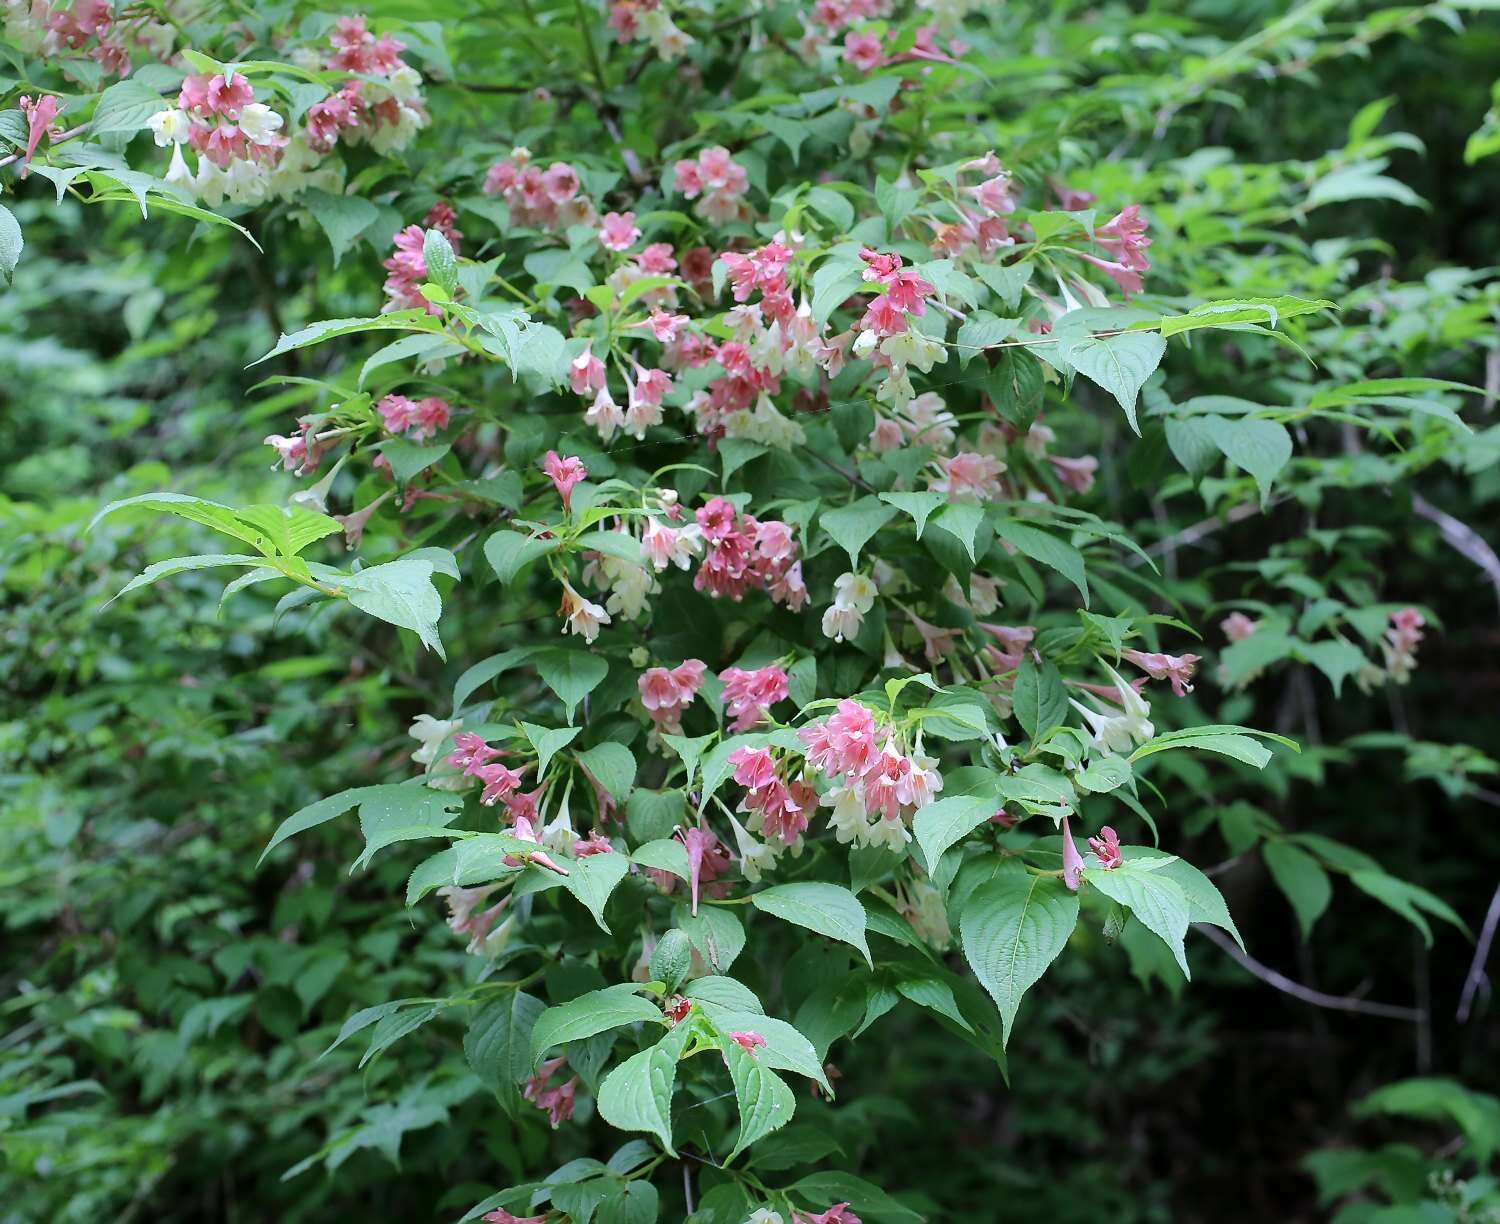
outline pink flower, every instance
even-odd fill
[[[578,356],[574,358],[570,364],[570,381],[574,394],[587,395],[603,390],[606,384],[606,368],[602,362],[591,353],[591,341]]]
[[[677,836],[682,842],[687,852],[690,874],[691,912],[696,916],[702,886],[711,882],[728,869],[731,863],[730,855],[710,829],[695,827],[684,830],[678,829]]]
[[[1220,623],[1220,629],[1231,643],[1240,641],[1254,633],[1259,627],[1259,623],[1241,612],[1237,611],[1232,613]]]
[[[759,1034],[752,1031],[732,1031],[727,1035],[737,1044],[748,1053],[753,1056],[757,1048],[766,1046],[766,1039]]]
[[[546,1224],[546,1214],[524,1217],[517,1216],[502,1208],[498,1208],[480,1217],[488,1224]]]
[[[457,732],[454,736],[454,749],[446,759],[450,766],[460,769],[467,775],[476,776],[476,770],[500,755],[500,750],[490,746],[477,734],[470,732]]]
[[[1099,465],[1098,459],[1092,456],[1072,458],[1048,455],[1047,459],[1062,484],[1078,493],[1087,493],[1092,488]]]
[[[694,699],[702,683],[707,668],[701,660],[688,659],[674,669],[655,667],[648,669],[638,677],[638,687],[642,703],[658,729],[675,733],[680,730],[681,714]]]
[[[417,428],[410,434],[414,439],[421,440],[432,437],[438,430],[446,427],[451,418],[451,407],[446,401],[438,397],[425,397],[414,405],[414,417]]]
[[[464,234],[457,227],[457,212],[447,201],[438,200],[424,217],[422,224],[425,229],[435,229],[444,235],[457,254]]]
[[[731,717],[731,729],[736,732],[747,731],[762,722],[769,708],[788,696],[788,682],[786,673],[780,666],[773,665],[752,671],[730,668],[719,674],[725,685],[722,696],[727,712]]]
[[[863,72],[869,72],[880,66],[884,59],[880,38],[874,34],[850,31],[845,37],[843,44],[843,59]]]
[[[208,81],[205,91],[206,107],[212,112],[229,119],[237,119],[243,109],[254,101],[254,91],[246,78],[241,74],[231,73],[227,78],[221,74],[216,74]]]
[[[599,231],[599,240],[606,249],[618,252],[625,251],[642,236],[642,231],[635,225],[635,214],[631,212],[622,213],[610,212],[604,215]]]
[[[548,197],[555,204],[564,204],[576,197],[579,191],[580,185],[577,173],[571,165],[561,162],[553,162],[542,175],[542,186]]]
[[[930,491],[945,493],[952,502],[966,499],[987,500],[999,497],[1001,491],[1000,476],[1005,467],[994,457],[975,452],[961,452],[949,458],[933,461],[940,475],[929,480]]]
[[[575,857],[587,857],[593,855],[615,852],[613,846],[600,830],[596,829],[586,838],[574,842],[573,852]]]
[[[557,1070],[566,1063],[565,1055],[541,1063],[535,1074],[528,1079],[523,1090],[523,1097],[547,1112],[551,1126],[554,1130],[573,1115],[578,1080],[575,1075],[559,1087],[547,1088],[547,1082]]]
[[[543,460],[543,470],[552,482],[561,499],[565,511],[570,511],[571,492],[580,483],[587,479],[588,470],[580,459],[574,456],[562,457],[555,451],[549,450]]]
[[[478,778],[484,785],[480,800],[483,806],[492,806],[506,798],[518,788],[523,776],[521,772],[510,768],[499,762],[464,770]]]
[[[23,95],[19,100],[18,107],[26,116],[28,124],[28,138],[22,162],[22,178],[26,177],[36,149],[43,135],[47,133],[50,142],[57,130],[53,122],[59,112],[60,107],[57,98],[51,95],[41,95],[34,99]]]
[[[1151,244],[1151,240],[1145,236],[1148,223],[1137,204],[1131,204],[1095,231],[1097,244],[1109,251],[1128,268],[1141,272],[1149,270],[1150,264],[1145,251]]]
[[[1071,891],[1077,891],[1085,864],[1071,835],[1068,817],[1064,816],[1061,823],[1063,879],[1065,886]]]
[[[806,757],[811,766],[833,776],[845,775],[852,779],[860,777],[875,765],[879,755],[876,745],[876,725],[873,713],[862,704],[851,699],[844,699],[839,702],[833,715],[823,722],[801,728],[797,733],[806,748]]]
[[[634,257],[636,265],[642,273],[654,276],[667,276],[677,269],[677,263],[669,243],[651,243]]]
[[[660,343],[669,344],[676,340],[681,330],[689,321],[688,315],[670,314],[658,309],[653,309],[648,319],[641,326],[648,328]]]
[[[1121,865],[1123,861],[1119,840],[1115,830],[1109,826],[1103,826],[1098,837],[1088,839],[1088,845],[1095,854],[1101,869],[1111,870]]]
[[[775,760],[766,748],[741,747],[731,754],[729,760],[734,766],[733,778],[737,783],[753,792],[771,784],[776,778]]]
[[[1396,683],[1405,684],[1416,666],[1415,650],[1424,636],[1423,629],[1426,624],[1424,615],[1415,607],[1407,607],[1391,614],[1390,623],[1381,645],[1389,675]]]
[[[871,300],[859,324],[860,328],[882,337],[897,335],[906,331],[907,327],[906,315],[889,294],[883,294]]]
[[[811,1214],[798,1210],[793,1210],[793,1224],[862,1224],[860,1218],[851,1211],[847,1202],[841,1202],[830,1207],[822,1213]]]
[[[1191,679],[1195,667],[1201,657],[1190,653],[1180,657],[1161,653],[1149,653],[1131,649],[1122,652],[1122,656],[1146,672],[1154,680],[1170,679],[1174,695],[1181,697],[1192,691]]]
[[[376,404],[376,409],[381,417],[385,428],[392,433],[404,433],[415,421],[415,403],[408,398],[402,395],[392,393],[385,396]]]

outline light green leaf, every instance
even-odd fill
[[[1078,590],[1085,606],[1089,606],[1089,593],[1083,556],[1074,546],[1046,532],[1014,520],[1002,519],[994,523],[996,535],[1028,557],[1055,570],[1070,581]]]
[[[24,242],[21,227],[9,209],[0,204],[0,275],[3,275],[8,286],[12,281],[14,271],[24,248]]]
[[[600,1116],[613,1127],[621,1130],[650,1132],[658,1137],[669,1155],[675,1156],[671,1134],[671,1103],[678,1061],[692,1033],[692,1026],[684,1024],[668,1031],[656,1045],[631,1057],[604,1078],[597,1095],[597,1108]]]
[[[780,885],[752,894],[752,904],[763,912],[846,943],[858,949],[867,961],[872,963],[865,936],[866,913],[854,894],[847,889],[834,884],[806,882]]]
[[[543,537],[533,537],[509,530],[500,530],[490,536],[484,546],[485,556],[501,582],[507,584],[512,583],[521,569],[532,562],[556,550],[560,542],[555,536]]]
[[[1113,870],[1086,870],[1083,878],[1098,891],[1131,911],[1138,920],[1170,948],[1184,976],[1191,978],[1185,955],[1184,940],[1191,919],[1189,902],[1181,887],[1162,870],[1152,870],[1150,861],[1125,862]]]
[[[603,681],[608,672],[608,661],[602,657],[584,650],[561,647],[546,647],[536,652],[533,660],[541,677],[565,705],[567,721],[571,724],[578,704]]]
[[[635,758],[630,749],[623,744],[615,742],[604,742],[579,753],[578,760],[613,798],[621,802],[627,799],[633,787],[637,766]]]
[[[737,1140],[726,1161],[730,1161],[754,1142],[791,1121],[795,1108],[795,1101],[791,1088],[764,1061],[744,1049],[727,1035],[721,1036],[718,1044],[727,1064],[734,1087],[741,1124]]]
[[[1112,335],[1090,335],[1062,341],[1063,357],[1080,372],[1114,396],[1124,411],[1132,430],[1140,432],[1136,416],[1136,404],[1141,388],[1160,363],[1166,348],[1165,340],[1158,334],[1145,332],[1123,332]]]
[[[343,581],[341,589],[353,606],[388,623],[415,631],[423,644],[442,658],[446,657],[436,628],[442,609],[441,597],[432,581],[435,566],[429,561],[401,559],[365,569]]]
[[[315,188],[308,188],[301,193],[298,200],[307,208],[330,242],[336,268],[342,257],[381,216],[379,206],[360,195],[338,194]],[[410,337],[406,341],[431,342],[422,337]]]

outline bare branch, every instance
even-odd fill
[[[1274,988],[1313,1006],[1417,1023],[1426,1016],[1420,1009],[1365,1001],[1354,997],[1330,995],[1298,983],[1261,963],[1241,950],[1233,940],[1215,928],[1199,923],[1196,928],[1250,973]]]
[[[1413,494],[1413,507],[1418,515],[1429,520],[1438,526],[1444,542],[1478,567],[1490,582],[1500,603],[1500,557],[1482,536],[1466,524],[1434,506],[1419,494]]]
[[[1500,924],[1500,884],[1497,884],[1489,905],[1470,968],[1466,977],[1456,1014],[1459,1024],[1468,1020],[1474,998],[1485,979],[1485,971],[1497,928]]]

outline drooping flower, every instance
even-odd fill
[[[548,1087],[548,1081],[567,1061],[566,1054],[541,1063],[534,1074],[528,1079],[523,1089],[523,1097],[547,1113],[551,1127],[555,1130],[573,1115],[578,1077],[574,1075],[560,1086]]]
[[[1161,653],[1152,653],[1131,649],[1122,652],[1122,657],[1139,667],[1155,680],[1170,679],[1174,695],[1181,697],[1192,691],[1191,678],[1200,656],[1189,654],[1177,656]]]
[[[719,674],[724,684],[722,698],[731,721],[731,731],[740,732],[749,730],[761,722],[771,706],[786,698],[789,690],[787,673],[779,666],[772,665],[754,670],[729,668]]]
[[[1104,665],[1115,685],[1115,692],[1121,708],[1119,713],[1104,709],[1102,705],[1092,709],[1071,698],[1069,703],[1083,715],[1092,733],[1091,742],[1094,747],[1115,754],[1126,755],[1139,744],[1151,739],[1155,734],[1153,725],[1149,719],[1149,707],[1138,691],[1109,666]]]
[[[1061,822],[1063,883],[1071,891],[1077,891],[1085,864],[1071,833],[1068,816],[1064,816]]]
[[[598,637],[600,626],[611,622],[611,616],[604,608],[580,595],[565,578],[563,582],[563,595],[558,614],[564,619],[563,632],[582,636],[586,642],[591,643]]]
[[[605,214],[600,225],[599,238],[601,245],[609,250],[620,252],[627,250],[642,236],[642,232],[635,222],[635,214],[631,212],[622,213],[610,212]]]

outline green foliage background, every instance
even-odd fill
[[[0,310],[0,684],[0,896],[0,1220],[457,1218],[490,1191],[576,1157],[610,1155],[587,1126],[552,1134],[538,1112],[502,1110],[466,1061],[462,1025],[443,1017],[370,1057],[362,1035],[319,1059],[351,1012],[392,999],[444,994],[470,971],[460,942],[428,913],[395,909],[416,852],[350,875],[351,831],[330,823],[255,870],[270,833],[289,812],[328,793],[401,773],[414,715],[444,708],[454,679],[383,626],[344,619],[282,624],[254,589],[219,612],[220,581],[188,573],[143,598],[100,609],[149,559],[199,550],[201,535],[169,520],[85,526],[102,502],[168,486],[237,505],[286,497],[258,442],[299,408],[300,389],[260,389],[249,363],[300,322],[367,313],[379,290],[378,246],[361,243],[335,267],[312,219],[292,207],[245,221],[276,256],[265,260],[233,232],[64,202],[35,183],[6,199],[26,229],[27,252]],[[1428,938],[1346,883],[1307,941],[1258,850],[1268,820],[1342,841],[1437,894],[1477,931],[1496,880],[1497,591],[1413,504],[1414,495],[1500,543],[1500,431],[1492,399],[1454,399],[1474,433],[1415,430],[1376,458],[1336,444],[1312,447],[1268,509],[1169,551],[1170,588],[1196,624],[1215,624],[1227,597],[1297,608],[1295,576],[1361,584],[1438,614],[1410,688],[1365,699],[1305,667],[1278,667],[1240,694],[1204,681],[1194,699],[1217,720],[1265,726],[1304,739],[1305,753],[1252,779],[1175,766],[1191,807],[1171,814],[1195,863],[1225,865],[1217,877],[1253,956],[1298,983],[1420,1010],[1417,1023],[1311,1006],[1273,990],[1200,941],[1188,991],[1161,950],[1080,929],[1071,955],[1037,989],[1010,1048],[1013,1083],[905,1001],[835,1060],[851,1092],[786,1133],[779,1158],[795,1177],[826,1163],[868,1179],[936,1218],[1142,1221],[1341,1218],[1347,1223],[1494,1219],[1497,1027],[1487,988],[1464,1024],[1453,1018],[1474,945],[1450,926]],[[1301,338],[1321,368],[1345,379],[1426,375],[1494,389],[1500,288],[1493,279],[1495,163],[1463,158],[1490,105],[1500,28],[1492,14],[1467,12],[1459,29],[1432,11],[1395,34],[1363,37],[1371,6],[1331,5],[1321,29],[1285,23],[1285,5],[1208,3],[1009,6],[1039,34],[995,104],[1003,116],[1031,88],[1025,135],[1119,129],[1111,195],[1157,203],[1175,238],[1158,246],[1185,292],[1213,285],[1339,299],[1341,316],[1311,323]],[[1227,503],[1180,488],[1153,508],[1108,472],[1168,470],[1160,426],[1137,442],[1100,415],[1101,512],[1172,539]],[[1312,380],[1312,368],[1256,342],[1199,344],[1174,358],[1174,392],[1236,394]],[[450,86],[433,101],[438,121],[492,140],[495,124],[522,136],[507,99]],[[1330,207],[1306,209],[1305,183],[1327,177],[1329,154],[1389,183]],[[769,950],[750,982],[788,1000],[826,969],[811,950],[780,964]],[[450,648],[508,616],[498,587],[491,605],[443,628]],[[1226,67],[1200,91],[1183,86],[1175,66],[1185,47]],[[477,12],[454,15],[454,60],[486,31]],[[1311,283],[1281,284],[1285,252],[1311,257]],[[1261,247],[1226,246],[1224,224],[1268,231]],[[1416,137],[1373,155],[1358,151],[1377,129]],[[554,999],[601,983],[548,981]],[[1158,130],[1120,123],[1155,106]],[[1368,1093],[1418,1075],[1403,1095]]]

